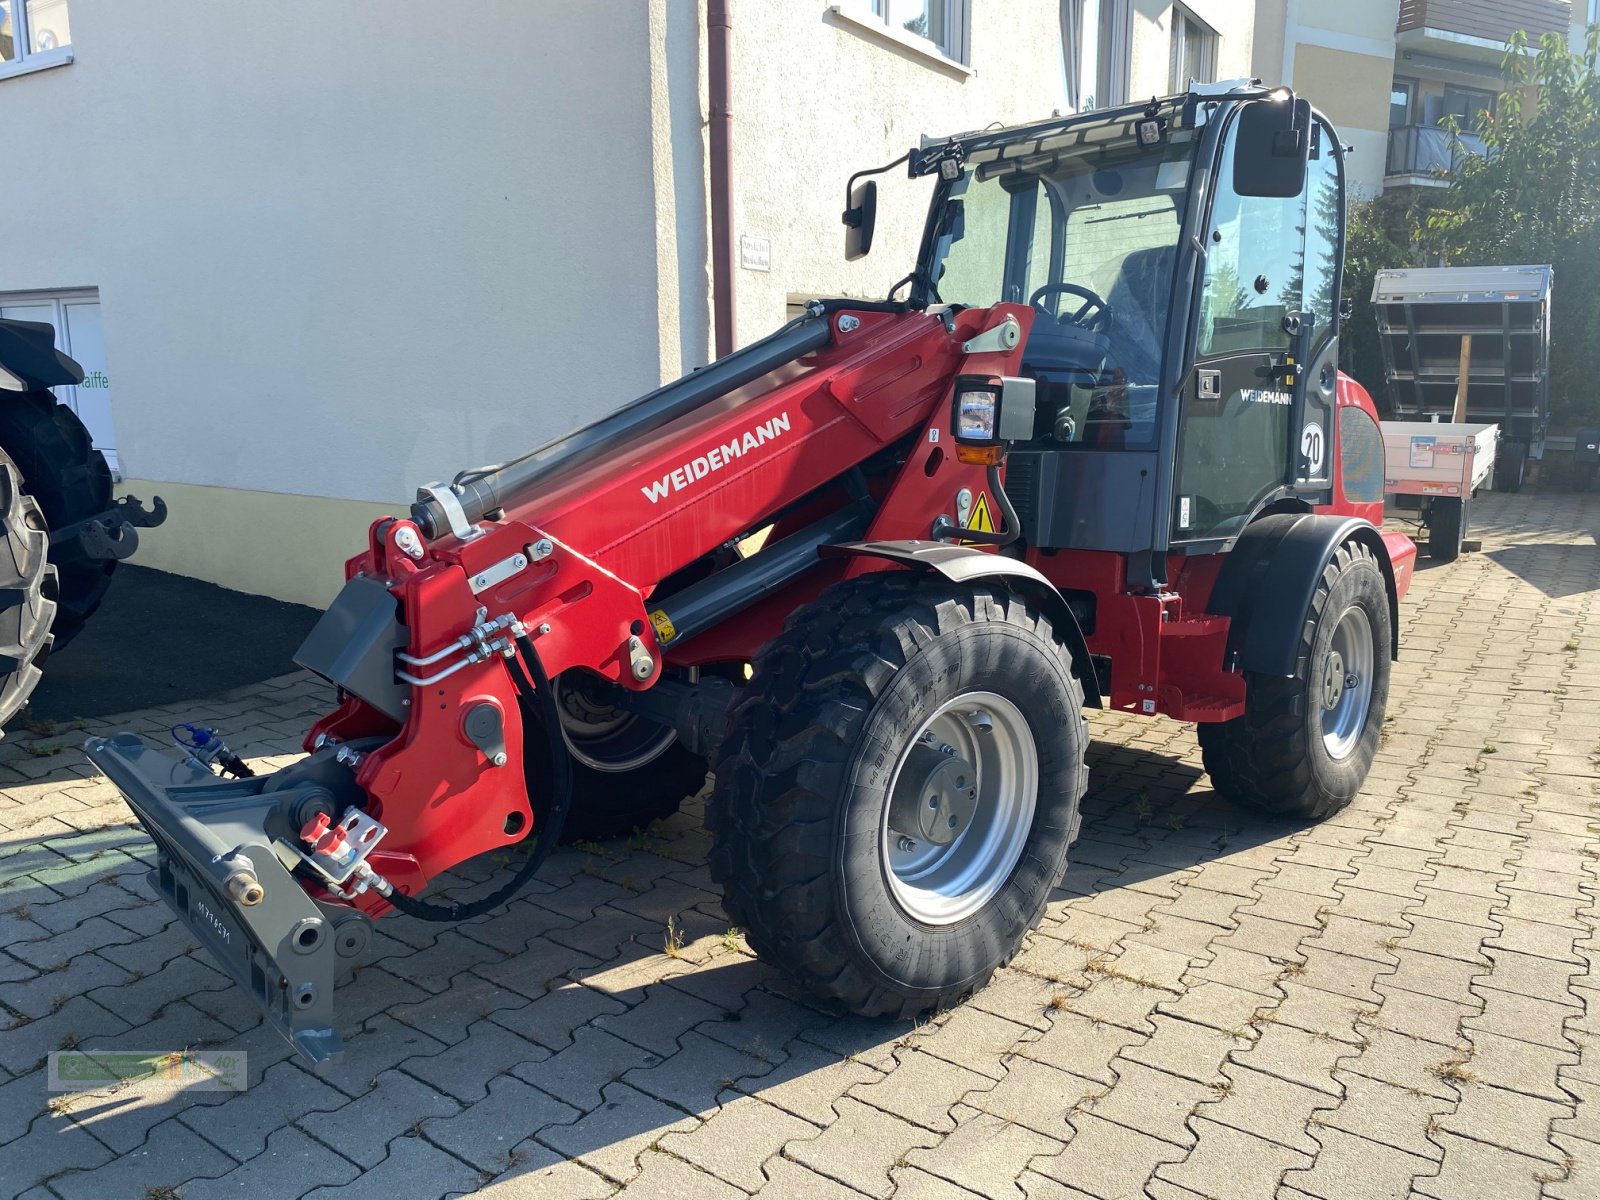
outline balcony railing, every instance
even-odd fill
[[[1470,37],[1502,45],[1515,30],[1526,30],[1531,43],[1537,44],[1539,37],[1548,32],[1568,33],[1572,19],[1570,0],[1400,0],[1397,30],[1401,33],[1414,30],[1428,30]]]
[[[1390,129],[1386,165],[1386,175],[1415,175],[1447,177],[1458,171],[1466,156],[1485,154],[1485,143],[1475,134],[1466,132],[1456,135],[1436,126],[1410,125]]]

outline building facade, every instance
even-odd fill
[[[1478,114],[1491,109],[1500,90],[1501,64],[1509,37],[1525,30],[1534,50],[1544,34],[1568,36],[1575,47],[1583,46],[1586,24],[1600,22],[1600,0],[1344,0],[1336,5],[1303,0],[1258,0],[1253,73],[1267,79],[1280,79],[1312,99],[1329,115],[1354,151],[1348,166],[1351,187],[1369,196],[1394,187],[1443,187],[1462,155],[1483,147],[1473,130]],[[1452,117],[1462,132],[1458,141],[1445,127]]]
[[[143,538],[141,563],[288,600],[325,604],[373,517],[405,509],[417,485],[529,449],[707,360],[712,345],[707,154],[707,16],[705,0],[387,0],[284,0],[272,5],[215,4],[214,0],[0,0],[0,120],[15,154],[1,189],[0,314],[47,320],[91,374],[64,398],[80,411],[133,494],[166,498],[172,517]],[[887,177],[872,258],[846,264],[839,217],[850,172],[893,160],[921,137],[1168,92],[1188,81],[1250,74],[1255,11],[1237,0],[732,0],[731,88],[737,342],[774,329],[797,300],[820,294],[880,296],[909,268],[927,183]]]

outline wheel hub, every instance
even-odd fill
[[[1325,661],[1322,684],[1322,704],[1325,709],[1330,710],[1337,708],[1347,685],[1346,680],[1347,674],[1342,656],[1337,650],[1330,650]]]
[[[977,769],[947,744],[921,740],[912,747],[902,768],[891,800],[889,823],[892,830],[903,836],[941,846],[951,844],[970,823],[978,794]]]

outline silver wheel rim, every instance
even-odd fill
[[[1326,652],[1315,670],[1314,685],[1321,712],[1321,725],[1325,749],[1332,759],[1342,759],[1352,752],[1362,736],[1371,707],[1375,662],[1372,629],[1364,610],[1354,604],[1341,615]]]
[[[573,686],[564,675],[557,680],[557,698],[563,737],[574,758],[591,769],[606,773],[622,773],[646,766],[666,752],[678,738],[675,731],[638,715],[621,711],[587,696],[581,684]]]
[[[909,917],[930,926],[952,925],[976,913],[1002,889],[1021,857],[1034,821],[1039,777],[1038,753],[1032,731],[1018,706],[992,692],[971,691],[944,703],[921,725],[896,762],[880,827],[880,854],[892,896]],[[949,837],[942,845],[932,838]]]

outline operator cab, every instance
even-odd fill
[[[1033,437],[1008,452],[1006,485],[1034,547],[1164,553],[1223,549],[1268,504],[1303,506],[1326,501],[1330,486],[1326,434],[1333,401],[1343,206],[1341,153],[1331,126],[1285,92],[1224,85],[1149,105],[970,135],[926,146],[923,153],[939,174],[917,278],[924,302],[984,306],[1007,302],[1032,305],[1035,316],[1024,350],[1022,372],[1038,383]],[[1283,164],[1285,133],[1298,138],[1299,161]]]

